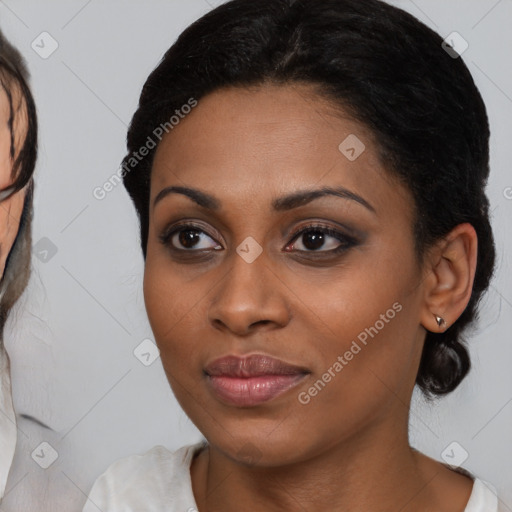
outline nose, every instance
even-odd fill
[[[250,263],[242,258],[237,252],[233,254],[226,263],[229,267],[220,282],[212,292],[208,315],[209,320],[214,328],[229,331],[240,336],[248,335],[256,329],[262,329],[269,330],[285,326],[289,322],[290,316],[289,305],[286,294],[286,287],[270,264],[263,251],[258,258]]]

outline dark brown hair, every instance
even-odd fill
[[[5,38],[0,31],[0,86],[6,94],[9,103],[10,113],[8,122],[11,135],[10,155],[13,163],[11,174],[12,184],[0,192],[2,201],[27,186],[22,213],[17,235],[7,258],[3,276],[0,283],[0,341],[9,311],[21,295],[28,282],[30,274],[31,252],[31,229],[33,205],[33,193],[34,185],[32,179],[37,157],[37,117],[35,105],[28,83],[29,74],[22,56]],[[20,119],[16,116],[24,115],[23,110],[26,112],[27,124],[21,147],[17,148],[14,131]]]

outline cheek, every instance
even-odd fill
[[[0,202],[0,242],[1,246],[0,267],[0,276],[3,275],[6,260],[16,236],[22,211],[24,193],[20,191],[16,194],[3,201]],[[4,190],[12,184],[11,171],[12,173],[12,164],[10,156],[10,133],[6,126],[0,129],[0,190]]]
[[[11,250],[18,232],[23,207],[24,197],[24,192],[23,189],[0,203],[0,243],[1,247],[0,264],[0,276],[3,276],[6,260]]]
[[[347,391],[349,395],[355,390],[369,389],[373,393],[398,388],[401,382],[409,373],[417,352],[417,348],[414,339],[414,324],[409,320],[413,313],[408,305],[396,299],[394,302],[383,301],[382,306],[358,312],[354,310],[354,316],[339,316],[336,323],[331,323],[331,330],[339,335],[335,337],[331,335],[324,348],[324,363],[317,377],[325,376],[326,379],[338,382],[342,391]],[[336,374],[336,378],[329,379],[328,372]]]
[[[347,413],[351,415],[356,423],[383,410],[383,404],[402,396],[405,403],[408,391],[414,381],[421,350],[417,337],[417,317],[421,295],[411,285],[417,277],[417,270],[412,256],[398,261],[390,251],[387,258],[384,252],[371,264],[356,266],[338,283],[330,286],[320,314],[322,333],[316,352],[322,351],[322,363],[309,386],[304,388],[303,403],[308,402],[309,411],[321,414],[327,410],[342,423],[347,423]],[[313,290],[308,296],[311,305],[320,297]]]
[[[4,189],[10,185],[12,181],[11,177],[12,167],[12,163],[10,155],[10,146],[11,144],[10,133],[7,126],[0,128],[0,189]]]
[[[168,262],[158,262],[158,258],[153,258],[148,246],[143,286],[145,304],[149,321],[158,347],[163,368],[176,399],[186,413],[197,423],[203,409],[208,409],[208,404],[204,402],[204,398],[198,390],[198,380],[202,373],[201,358],[204,352],[204,320],[206,313],[202,314],[204,304],[199,300],[205,295],[198,295],[196,287],[185,281],[179,271]],[[197,411],[198,404],[202,404]]]
[[[315,437],[319,443],[330,440],[354,435],[365,426],[384,417],[394,408],[401,410],[403,404],[407,403],[407,395],[414,382],[420,352],[414,342],[414,305],[390,290],[387,295],[374,296],[371,302],[343,303],[344,308],[341,312],[334,305],[323,313],[328,319],[331,334],[327,335],[324,329],[316,344],[309,347],[309,352],[317,357],[321,353],[321,363],[316,366],[315,371],[307,383],[298,390],[295,399],[296,419],[306,431],[315,431]],[[287,428],[292,428],[292,423],[287,421],[282,424],[281,436],[285,436]]]
[[[363,342],[372,336],[390,337],[390,342],[396,339],[396,334],[402,331],[399,326],[402,319],[412,313],[405,313],[406,306],[411,304],[419,289],[414,289],[418,271],[412,254],[408,255],[403,251],[399,254],[381,243],[375,251],[376,244],[374,248],[365,248],[352,254],[345,263],[322,274],[313,275],[310,268],[287,275],[286,288],[294,292],[289,298],[300,309],[295,316],[295,320],[302,323],[301,329],[316,328],[319,339],[324,339],[326,344],[334,350],[348,350],[352,340],[358,339]],[[408,247],[404,241],[396,246]]]
[[[144,275],[143,287],[145,304],[148,317],[157,344],[161,352],[161,357],[165,367],[167,362],[182,360],[191,355],[191,343],[199,338],[193,334],[203,326],[205,315],[201,314],[203,306],[201,299],[206,298],[204,293],[198,295],[196,287],[184,281],[177,267],[168,262],[160,262],[150,254],[148,250]]]

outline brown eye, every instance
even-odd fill
[[[192,224],[176,226],[171,230],[165,233],[159,237],[161,242],[174,250],[181,251],[188,251],[213,249],[218,250],[222,248],[216,241],[202,229]],[[208,240],[214,242],[209,244]]]
[[[329,227],[318,225],[311,225],[302,230],[293,237],[296,242],[288,246],[300,252],[333,253],[341,252],[351,247],[356,243],[355,239]]]
[[[328,250],[336,247],[338,241],[331,236],[319,230],[310,230],[302,233],[297,239],[304,248],[296,247],[296,249],[301,250],[305,250],[312,251],[323,248],[326,250]]]
[[[176,238],[179,243],[184,247],[188,249],[192,248],[200,242],[201,238],[197,229],[187,229],[185,230],[181,230],[177,232],[173,238],[170,239]]]

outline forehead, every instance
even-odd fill
[[[0,122],[3,126],[12,117],[14,135],[16,139],[19,139],[27,125],[27,116],[25,99],[20,86],[17,81],[0,69]]]
[[[162,186],[192,184],[207,189],[215,189],[220,194],[228,190],[232,196],[246,197],[298,187],[327,184],[347,186],[371,196],[379,195],[370,190],[380,187],[380,196],[383,200],[383,188],[387,186],[400,193],[400,187],[382,165],[375,139],[370,130],[315,93],[312,86],[295,85],[268,85],[249,88],[232,88],[219,90],[201,99],[196,107],[167,134],[159,145],[154,160],[151,180],[153,197]],[[347,148],[356,153],[346,153]]]
[[[0,70],[0,190],[12,184],[12,177],[11,175],[13,163],[11,153],[13,153],[16,159],[22,146],[28,125],[28,119],[24,97],[17,82]],[[12,126],[9,124],[12,116]]]
[[[10,109],[8,97],[6,92],[2,84],[0,82],[0,121],[3,125],[5,120],[8,120],[10,113]]]

